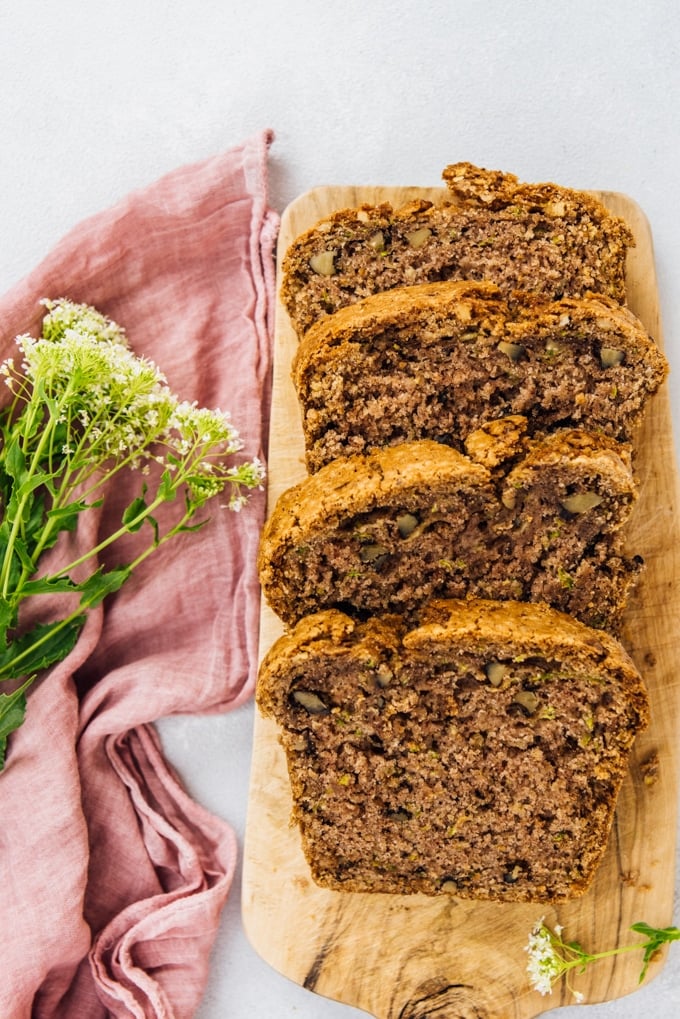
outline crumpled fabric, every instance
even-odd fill
[[[146,560],[121,589],[91,613],[73,652],[36,683],[29,693],[26,723],[10,737],[6,768],[0,775],[0,928],[2,932],[0,1008],[2,1019],[181,1019],[194,1015],[205,987],[211,949],[237,863],[237,842],[231,826],[193,802],[164,758],[153,721],[173,713],[223,712],[245,702],[253,692],[257,657],[259,597],[255,560],[265,506],[264,492],[254,492],[239,514],[211,501],[209,524],[197,533],[181,535]],[[273,133],[265,131],[228,152],[176,170],[74,228],[39,266],[0,300],[0,360],[13,355],[18,333],[38,335],[44,311],[39,299],[64,297],[93,305],[125,328],[132,349],[156,362],[179,397],[228,411],[244,445],[236,459],[266,458],[277,215],[267,207],[267,154]],[[89,515],[69,540],[86,545],[138,494],[139,477],[117,480],[99,516]],[[130,535],[117,551],[119,561],[130,561],[141,535]]]

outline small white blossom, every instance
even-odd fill
[[[595,958],[587,954],[576,943],[568,944],[562,940],[562,925],[555,925],[551,931],[542,918],[532,928],[525,949],[528,953],[527,971],[531,986],[542,995],[550,995],[556,982],[565,976],[568,988],[577,1002],[582,1003],[585,995],[569,986],[568,973],[574,968],[583,969],[587,963]]]
[[[562,963],[555,951],[550,933],[544,924],[544,918],[541,918],[532,929],[525,949],[529,955],[527,970],[532,987],[543,995],[551,994],[553,982],[562,974]]]
[[[233,467],[227,459],[243,445],[227,414],[178,400],[168,387],[164,374],[150,361],[130,351],[123,329],[93,308],[63,299],[42,301],[47,310],[40,338],[21,335],[15,340],[22,357],[19,369],[10,357],[0,367],[0,375],[14,394],[8,406],[0,407],[0,461],[19,444],[31,482],[31,499],[16,498],[16,463],[3,472],[11,490],[6,503],[17,506],[17,524],[8,528],[0,563],[0,592],[6,606],[18,606],[24,597],[37,597],[36,589],[27,583],[38,569],[42,552],[53,546],[61,531],[73,529],[78,513],[103,502],[119,470],[139,470],[145,479],[109,534],[98,534],[97,547],[60,566],[59,574],[41,579],[57,581],[60,593],[75,595],[75,611],[49,625],[50,634],[60,637],[47,651],[40,626],[40,662],[46,666],[58,660],[72,647],[88,611],[109,592],[116,591],[138,564],[176,535],[200,528],[207,520],[192,521],[208,500],[228,490],[228,508],[238,512],[247,502],[246,490],[261,485],[265,471],[258,459]],[[148,540],[131,562],[101,575],[98,566],[86,580],[71,581],[70,571],[82,568],[123,534],[140,531]],[[0,667],[0,680],[20,678],[26,665],[33,666],[30,632],[7,644]],[[0,767],[2,771],[6,738],[21,722],[7,713],[15,709],[0,704]],[[31,685],[37,672],[13,692],[9,705]],[[167,504],[167,514],[155,516],[160,504]]]
[[[574,989],[569,982],[571,972],[583,973],[587,967],[596,962],[627,952],[643,952],[643,963],[640,975],[640,983],[644,979],[649,965],[661,946],[680,939],[680,931],[677,927],[655,928],[643,922],[635,923],[630,929],[646,937],[645,941],[620,946],[590,954],[577,941],[565,941],[562,936],[563,930],[562,925],[555,925],[551,931],[542,918],[532,927],[526,947],[529,957],[527,967],[530,984],[535,990],[544,995],[550,994],[556,982],[564,977],[566,985],[578,1003],[585,1001],[583,993]]]

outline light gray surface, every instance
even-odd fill
[[[668,354],[675,372],[671,379],[676,432],[680,423],[680,238],[678,98],[680,94],[680,17],[676,0],[598,2],[594,0],[490,0],[486,2],[279,0],[120,0],[116,3],[26,0],[1,6],[0,23],[0,289],[4,290],[30,270],[72,225],[175,167],[221,151],[268,126],[277,134],[271,157],[271,204],[280,211],[296,196],[319,184],[439,184],[442,167],[460,159],[515,172],[524,180],[552,179],[571,186],[624,191],[639,203],[652,225]],[[275,973],[252,951],[240,927],[238,884],[233,890],[215,950],[210,986],[196,1019],[345,1019],[364,1014],[306,992]],[[164,744],[193,795],[244,833],[253,707],[219,718],[176,718],[160,724]],[[675,945],[662,975],[637,994],[605,1006],[560,1009],[560,1019],[635,1019],[644,1014],[670,1019],[680,1012],[680,945]]]

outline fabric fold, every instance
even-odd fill
[[[107,758],[130,796],[150,862],[162,891],[150,899],[129,904],[97,936],[89,956],[100,994],[113,1016],[146,1015],[190,1016],[195,1008],[195,984],[205,982],[212,943],[219,923],[220,912],[229,891],[237,861],[237,845],[233,831],[190,799],[164,762],[154,728],[142,726],[124,736],[105,740]],[[170,995],[166,991],[166,972],[170,977]]]
[[[0,903],[0,926],[14,935],[3,944],[4,978],[0,986],[0,1015],[9,1019],[100,1019],[130,1016],[144,1019],[189,1019],[205,988],[211,948],[237,863],[237,843],[230,825],[193,802],[165,760],[152,722],[171,713],[226,712],[252,696],[256,670],[259,600],[255,557],[265,506],[264,492],[256,492],[239,515],[211,503],[209,525],[159,548],[121,589],[92,614],[71,656],[45,676],[29,695],[27,721],[11,738],[6,768],[0,776],[0,873],[7,892]],[[64,297],[94,305],[124,327],[133,350],[157,363],[178,396],[228,412],[243,441],[242,458],[265,457],[269,408],[275,239],[279,220],[267,205],[267,153],[274,136],[267,130],[223,154],[178,169],[77,226],[31,274],[0,300],[0,359],[13,355],[15,335],[38,331],[43,312],[39,299]],[[135,495],[138,479],[130,477],[110,491],[98,525],[105,531]],[[129,534],[116,550],[117,561],[130,561],[141,537]]]

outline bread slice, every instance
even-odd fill
[[[625,263],[628,249],[635,243],[628,227],[588,193],[548,184],[521,185],[514,175],[482,170],[467,163],[458,163],[444,170],[450,200],[439,203],[417,200],[395,209],[389,203],[337,211],[297,238],[289,248],[282,263],[281,297],[296,330],[302,335],[315,321],[371,294],[401,286],[447,279],[490,280],[508,293],[518,289],[553,300],[566,296],[582,296],[589,291],[603,294],[619,302],[625,302]]]
[[[257,564],[266,601],[288,625],[319,609],[336,607],[355,615],[396,612],[413,615],[425,600],[438,596],[544,601],[589,623],[613,632],[620,629],[628,594],[638,575],[642,560],[625,557],[620,532],[637,498],[629,448],[603,436],[567,429],[540,441],[523,442],[521,418],[513,418],[471,435],[469,448],[490,467],[446,446],[424,439],[334,461],[282,494],[265,524]]]
[[[325,888],[355,892],[452,894],[458,897],[507,901],[556,902],[581,895],[588,887],[606,847],[614,810],[635,735],[648,724],[648,700],[639,674],[619,642],[545,606],[472,600],[432,602],[418,627],[407,630],[399,617],[374,617],[363,623],[333,609],[306,618],[276,642],[262,662],[256,696],[260,711],[279,725],[292,787],[293,815],[314,880]]]
[[[618,439],[632,438],[647,401],[666,378],[666,359],[639,321],[627,310],[602,296],[543,303],[519,296],[507,303],[493,284],[450,282],[406,287],[370,297],[323,320],[310,329],[296,351],[291,371],[301,407],[307,468],[312,473],[334,458],[404,441],[427,438],[462,448],[465,437],[487,421],[513,414],[526,415],[531,433],[568,425],[600,430]]]

